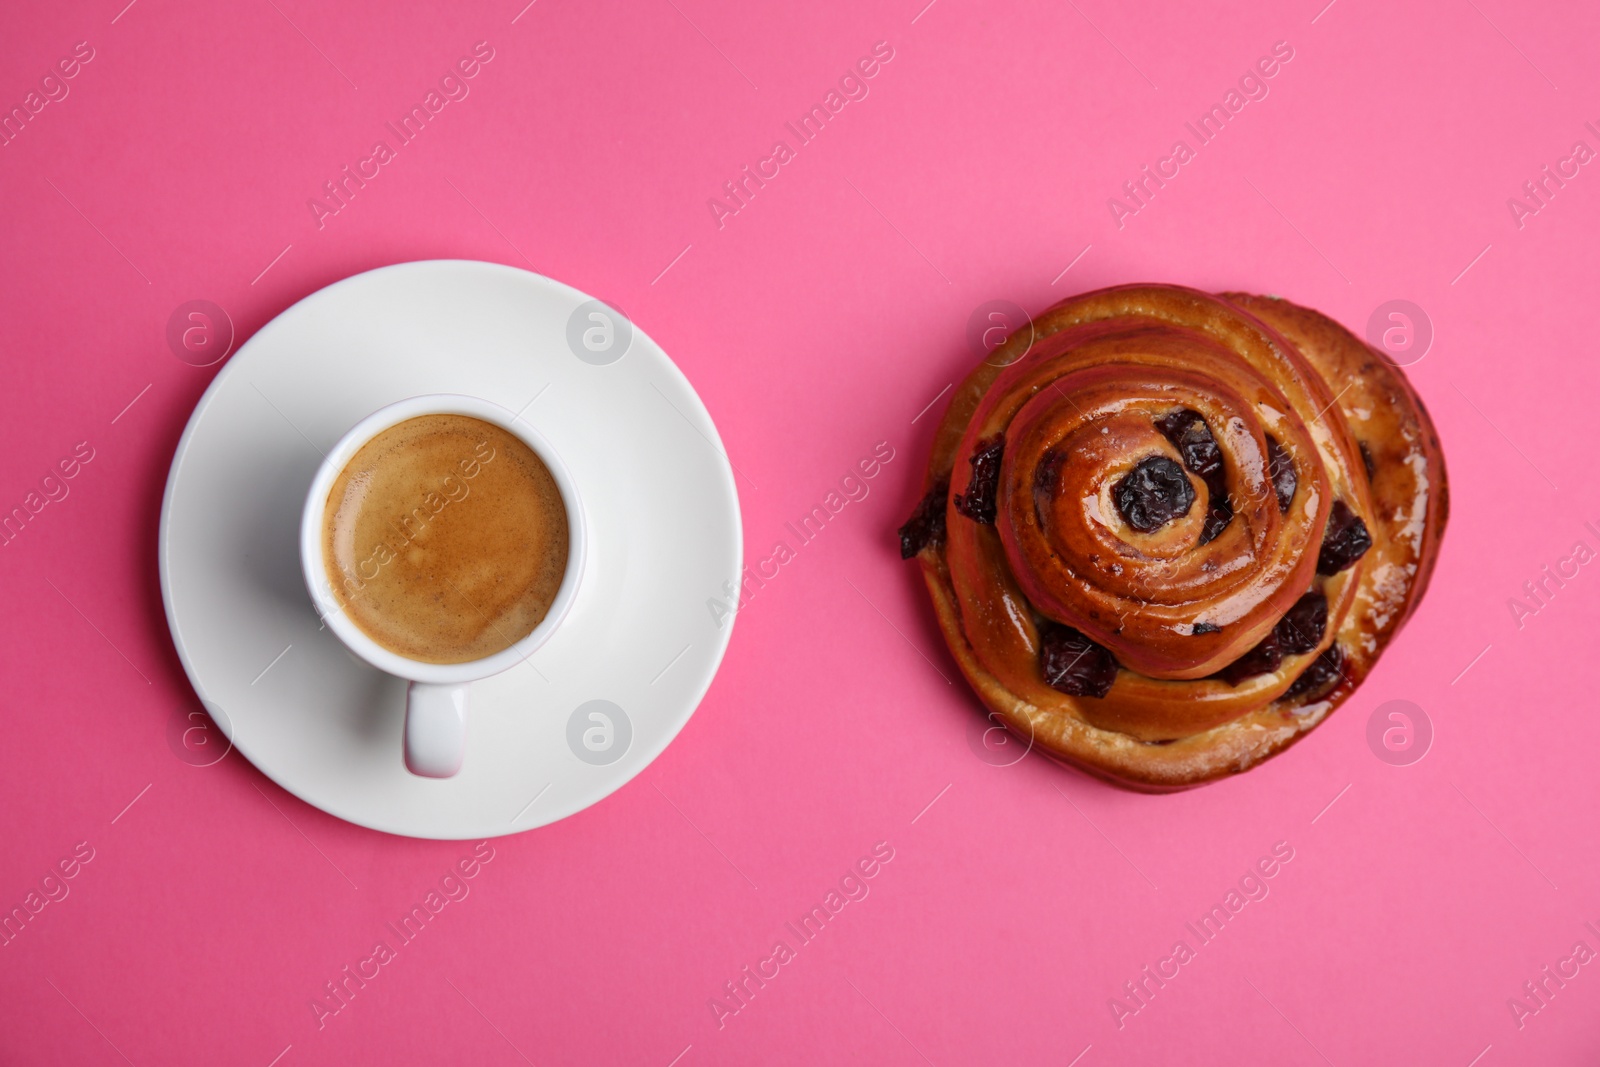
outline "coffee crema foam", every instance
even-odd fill
[[[325,569],[340,607],[363,633],[392,652],[419,661],[444,664],[470,662],[502,651],[528,635],[546,616],[564,578],[569,550],[568,516],[554,477],[539,456],[520,438],[491,423],[464,415],[438,414],[411,418],[379,433],[357,451],[333,483],[325,509],[322,536]]]

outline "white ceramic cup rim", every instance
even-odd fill
[[[300,531],[300,552],[304,578],[313,603],[329,629],[355,654],[383,672],[412,681],[440,685],[460,684],[486,678],[510,669],[544,644],[559,626],[575,601],[584,566],[587,526],[576,485],[568,468],[547,440],[515,413],[483,399],[460,394],[432,394],[409,398],[384,407],[358,422],[330,449],[312,481],[304,507]],[[480,659],[454,664],[429,663],[400,655],[378,644],[351,621],[333,591],[323,556],[322,535],[327,499],[334,482],[358,450],[381,432],[409,419],[431,414],[455,414],[473,417],[500,427],[528,445],[546,465],[555,480],[568,515],[568,566],[545,618],[529,634],[507,648]]]

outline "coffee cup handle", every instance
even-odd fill
[[[406,768],[414,775],[431,778],[449,778],[461,769],[464,755],[469,684],[436,684],[411,681],[408,686],[404,746]]]

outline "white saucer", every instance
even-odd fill
[[[732,634],[732,617],[707,606],[741,575],[741,526],[733,473],[709,414],[683,375],[653,340],[620,319],[611,352],[577,354],[567,338],[581,337],[591,298],[551,279],[508,267],[467,260],[400,264],[351,277],[309,296],[266,325],[223,368],[199,403],[178,447],[165,493],[160,536],[161,585],[172,636],[194,689],[237,749],[274,781],[312,805],[364,827],[415,837],[465,840],[522,831],[566,817],[608,796],[650,763],[683,727],[709,686]],[[553,443],[581,485],[592,534],[580,596],[562,627],[528,662],[473,686],[465,764],[454,778],[433,781],[408,774],[401,759],[405,684],[358,661],[318,620],[300,574],[297,533],[304,496],[323,452],[364,416],[405,397],[430,393],[469,393],[517,412]]]

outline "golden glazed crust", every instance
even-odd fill
[[[1444,461],[1427,412],[1401,373],[1336,322],[1286,301],[1234,293],[1215,296],[1179,287],[1135,285],[1082,294],[1054,306],[996,350],[957,387],[935,437],[924,491],[947,484],[943,535],[917,552],[940,626],[963,673],[991,713],[1035,747],[1113,782],[1149,792],[1187,788],[1247,769],[1295,742],[1352,693],[1422,595],[1431,574],[1448,508]],[[1188,513],[1149,533],[1132,528],[1113,504],[1112,487],[1143,459],[1186,457],[1151,421],[1177,409],[1201,413],[1224,457],[1231,514],[1221,532],[1203,531],[1208,488],[1189,466],[1198,502]],[[1114,654],[1120,667],[1103,696],[1073,695],[1048,685],[1040,659],[1048,637],[1063,626]],[[1284,655],[1274,668],[1226,679],[1227,668],[1278,632],[1283,615],[1309,592],[1326,596],[1327,624],[1314,648]],[[1364,522],[1372,546],[1333,574],[1317,574],[1324,533],[1341,506]],[[976,521],[957,503],[975,490],[973,456],[1003,439],[992,519]],[[1287,502],[1274,489],[1271,461],[1288,457],[1297,479]]]

